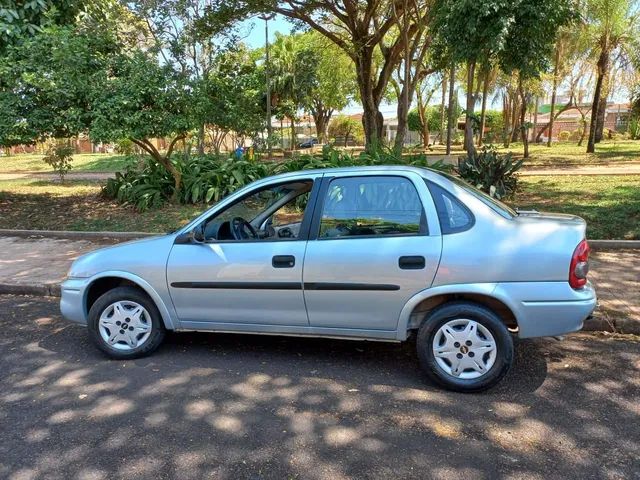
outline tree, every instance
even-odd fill
[[[208,7],[212,4],[211,0],[137,0],[126,3],[145,23],[146,30],[149,34],[146,39],[152,49],[159,57],[163,63],[171,65],[182,75],[189,78],[193,83],[198,83],[208,76],[219,53],[237,45],[238,40],[233,29],[228,28],[214,36],[203,33],[200,27]],[[197,143],[199,153],[204,153],[205,131],[206,119],[201,118],[198,126]]]
[[[184,77],[167,65],[159,65],[155,58],[142,51],[138,51],[131,55],[119,55],[113,58],[97,86],[91,108],[92,120],[89,134],[94,141],[113,142],[127,137],[131,140],[171,173],[174,180],[174,199],[178,196],[181,186],[181,173],[171,160],[171,155],[177,142],[186,138],[189,131],[195,127],[195,119],[189,106],[195,101],[190,94],[190,89]],[[150,139],[172,137],[164,154]]]
[[[513,22],[513,2],[508,0],[436,0],[432,28],[437,39],[436,44],[439,54],[458,64],[465,62],[467,66],[466,106],[465,113],[465,149],[472,155],[476,154],[473,139],[472,119],[476,101],[476,97],[474,85],[477,65],[488,63],[492,57],[502,48]]]
[[[190,106],[193,110],[198,126],[205,125],[205,131],[210,138],[214,151],[219,154],[223,141],[232,132],[241,137],[254,136],[263,129],[264,123],[263,92],[264,78],[263,71],[257,66],[252,53],[241,43],[236,48],[218,52],[206,76],[194,82],[193,98],[197,100]]]
[[[73,23],[77,14],[84,8],[86,2],[75,0],[41,0],[28,2],[17,0],[4,0],[0,13],[0,55],[9,47],[20,45],[24,41],[35,36],[47,27],[68,25]]]
[[[339,137],[344,137],[344,146],[347,146],[349,138],[353,138],[357,141],[361,139],[364,134],[362,124],[356,120],[346,115],[338,115],[333,119],[329,125],[328,130],[329,135],[334,138]]]
[[[587,32],[597,53],[596,80],[591,111],[591,121],[587,146],[587,153],[595,153],[597,123],[596,119],[602,114],[603,120],[606,106],[606,98],[603,94],[605,80],[610,68],[612,54],[625,43],[631,41],[636,33],[638,17],[637,4],[634,0],[586,0],[584,15],[587,25]],[[601,102],[604,97],[605,103]]]
[[[120,48],[109,31],[89,31],[83,28],[52,26],[43,29],[40,33],[22,40],[20,45],[11,45],[0,59],[0,112],[0,144],[5,146],[21,144],[29,144],[49,138],[70,138],[87,131],[91,123],[91,104],[97,76],[106,67],[108,57]]]
[[[379,109],[393,72],[405,54],[406,44],[423,40],[416,38],[430,13],[430,0],[422,0],[410,11],[419,13],[417,17],[406,8],[407,2],[402,0],[390,0],[372,1],[356,0],[345,2],[341,0],[314,0],[303,2],[296,0],[233,0],[215,3],[208,11],[208,17],[204,23],[210,32],[222,31],[232,22],[265,11],[274,12],[311,28],[327,38],[344,51],[354,62],[360,101],[363,107],[363,123],[367,148],[375,149],[381,141],[383,128],[383,117]],[[403,34],[394,34],[399,25],[404,25]]]
[[[310,90],[303,100],[303,105],[313,116],[317,134],[321,144],[327,141],[327,128],[334,112],[344,109],[356,93],[356,86],[353,61],[332,42],[315,31],[310,31],[298,37],[301,47],[298,54],[305,58],[313,67]]]
[[[541,73],[549,70],[550,61],[559,29],[573,20],[576,14],[572,0],[539,0],[535,2],[522,0],[514,6],[513,24],[509,31],[502,49],[498,52],[499,62],[503,71],[508,74],[518,74],[518,84],[517,88],[521,103],[520,112],[520,126],[521,136],[524,147],[524,157],[528,158],[528,130],[525,120],[528,105],[531,99],[531,94],[526,87],[532,80],[540,78]]]

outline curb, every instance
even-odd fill
[[[104,231],[100,232],[86,231],[71,231],[37,230],[4,229],[0,229],[0,236],[8,236],[26,238],[40,237],[45,238],[56,238],[78,240],[97,240],[101,239],[124,240],[133,240],[148,237],[164,235],[160,233],[138,232],[116,232]],[[588,240],[589,244],[593,249],[600,250],[640,249],[640,240]]]
[[[589,245],[594,249],[599,250],[609,250],[632,249],[640,249],[640,240],[588,240]]]
[[[95,240],[104,239],[131,240],[148,237],[163,235],[158,233],[138,232],[113,232],[105,231],[101,232],[83,231],[66,231],[44,230],[38,230],[0,229],[0,236],[8,236],[26,238],[40,237],[43,238],[56,238],[78,240]]]
[[[61,289],[59,284],[12,284],[0,283],[0,294],[23,295],[57,297],[61,297]]]
[[[596,332],[601,331],[614,332],[616,333],[640,335],[640,321],[635,320],[624,317],[607,320],[596,313],[593,317],[586,320],[582,331]]]

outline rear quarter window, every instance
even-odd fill
[[[448,191],[432,182],[426,181],[427,186],[433,198],[439,221],[442,234],[450,234],[459,233],[470,229],[475,224],[475,219],[469,208]]]

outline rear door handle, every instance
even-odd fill
[[[424,256],[400,256],[398,264],[400,269],[415,270],[420,269],[424,269],[426,264]]]
[[[295,265],[295,257],[291,255],[277,255],[272,258],[272,266],[275,268],[293,268]]]

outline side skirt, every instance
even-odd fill
[[[400,343],[397,337],[396,331],[379,330],[342,329],[332,328],[273,325],[225,323],[191,322],[183,321],[178,332],[209,332],[228,333],[302,337],[317,338],[326,338],[363,341],[378,341]]]

